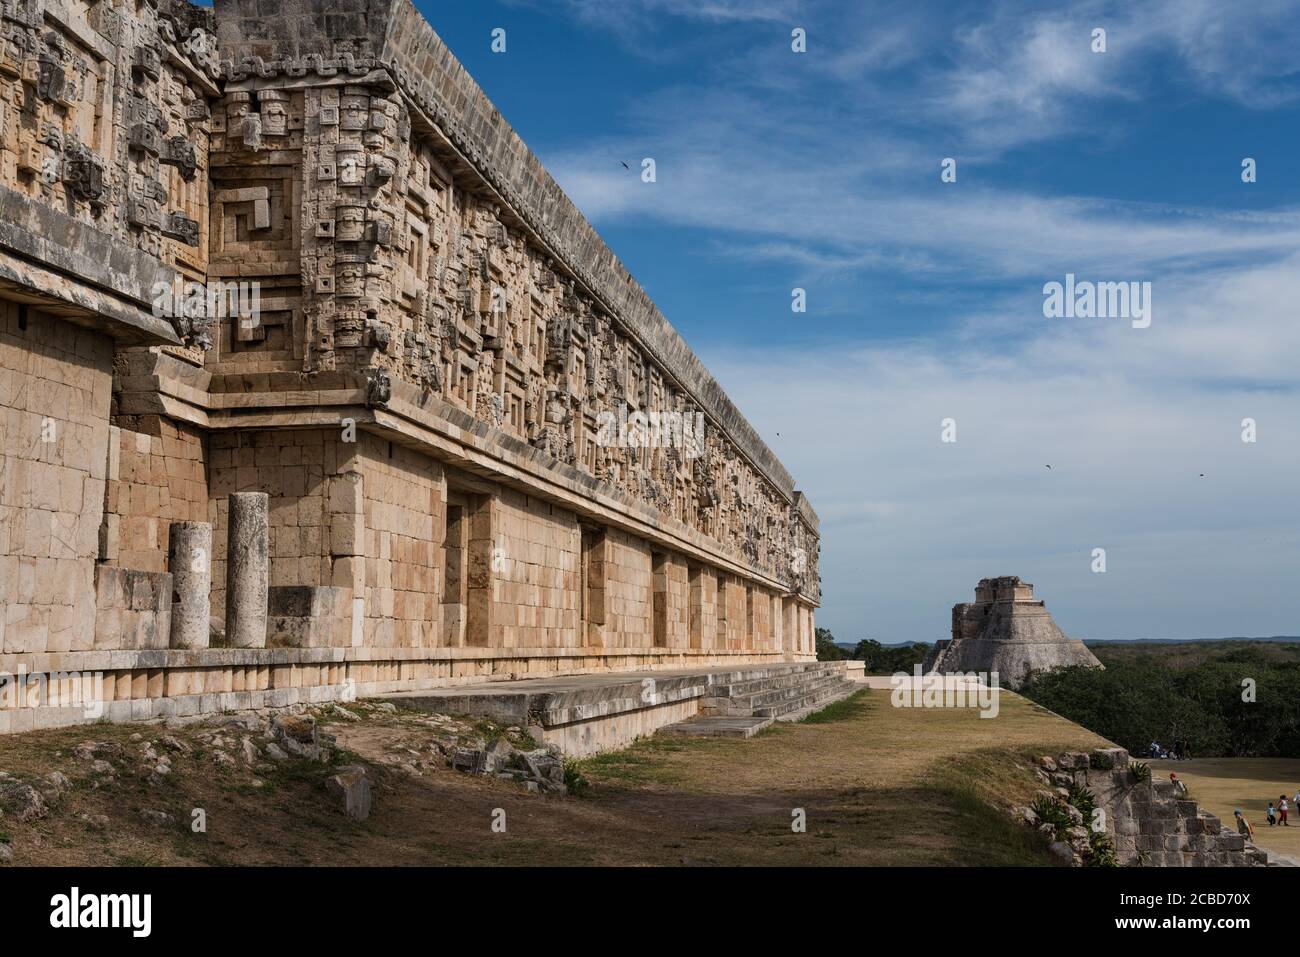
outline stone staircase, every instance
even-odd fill
[[[660,728],[658,733],[667,736],[750,737],[776,721],[796,721],[854,693],[861,685],[845,677],[843,665],[837,662],[810,662],[712,675],[708,689],[702,699],[699,716]]]
[[[1172,782],[1167,780],[1151,780],[1150,813],[1135,815],[1138,823],[1125,826],[1123,820],[1116,824],[1125,832],[1122,843],[1131,839],[1136,853],[1141,852],[1145,863],[1168,866],[1287,866],[1279,861],[1271,861],[1267,851],[1256,846],[1232,827],[1225,826],[1219,817],[1199,807],[1198,803],[1176,790]],[[1153,830],[1149,822],[1152,817],[1166,822],[1162,829]]]
[[[1105,811],[1106,828],[1114,842],[1115,854],[1121,866],[1179,867],[1186,866],[1269,866],[1290,863],[1271,860],[1269,853],[1255,845],[1174,786],[1171,781],[1149,777],[1139,781],[1128,752],[1118,747],[1097,749],[1091,753],[1071,752],[1039,759],[1038,780],[1055,788],[1038,794],[1059,804],[1068,800],[1067,788],[1080,787],[1091,793],[1096,807]],[[1050,847],[1053,853],[1076,866],[1084,864],[1091,853],[1089,831],[1081,824],[1074,825],[1065,837],[1058,832]],[[1029,808],[1018,808],[1015,813],[1031,825],[1050,833],[1055,829]]]

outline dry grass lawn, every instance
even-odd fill
[[[393,766],[393,753],[429,734],[417,715],[369,713],[361,723],[330,723],[348,760],[367,762],[376,785],[372,817],[360,825],[346,820],[322,783],[329,770],[303,761],[269,767],[216,768],[197,742],[195,755],[177,756],[165,782],[152,782],[125,758],[111,782],[98,778],[71,752],[82,740],[117,741],[128,754],[167,732],[194,741],[190,728],[169,732],[157,725],[97,726],[0,737],[0,769],[24,780],[59,769],[73,782],[68,794],[48,816],[25,824],[0,818],[0,840],[11,844],[14,864],[625,865],[915,865],[1049,864],[1039,834],[1013,824],[1001,808],[1027,799],[1038,786],[1028,763],[1035,754],[1102,746],[1104,740],[1012,694],[1003,693],[1000,716],[988,721],[972,710],[895,710],[886,691],[865,691],[802,724],[779,726],[749,741],[654,739],[580,763],[587,788],[567,797],[530,794],[513,783],[465,776],[439,766],[414,776]],[[195,806],[207,811],[208,833],[195,835],[188,826]],[[175,821],[158,827],[141,817],[140,808],[167,811]],[[807,812],[807,833],[791,832],[794,808]],[[495,808],[505,810],[506,833],[490,828]]]

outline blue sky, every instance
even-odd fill
[[[417,5],[785,462],[822,516],[824,605],[818,620],[840,639],[929,640],[946,635],[950,610],[983,575],[1016,574],[1034,583],[1066,632],[1084,638],[1300,634],[1299,422],[1300,182],[1300,3],[1141,2],[1068,4],[799,2],[784,0],[481,0]],[[1044,319],[1043,285],[1069,274],[1096,281],[1151,282],[1153,310],[1149,329],[1112,319]],[[807,289],[808,313],[790,312],[791,288]],[[657,183],[640,181],[641,158],[655,158]],[[807,30],[807,53],[791,52],[792,28]],[[957,182],[939,181],[943,158],[957,160]],[[1242,183],[1243,157],[1258,162],[1258,182]],[[957,442],[940,442],[942,419],[956,419]],[[491,30],[506,29],[506,53],[491,53]],[[1258,441],[1241,442],[1241,421],[1256,420]],[[1106,548],[1106,573],[1094,573],[1092,550]],[[1091,50],[1095,27],[1106,29],[1106,52]]]

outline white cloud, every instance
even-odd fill
[[[585,214],[597,224],[631,216],[751,238],[756,255],[769,259],[774,250],[787,249],[792,261],[821,261],[829,267],[886,262],[922,271],[978,269],[987,275],[1056,278],[1066,271],[1143,272],[1126,278],[1150,279],[1155,271],[1190,271],[1231,258],[1274,258],[1300,246],[1300,212],[1241,213],[995,190],[962,181],[947,188],[937,183],[942,154],[884,132],[864,137],[852,128],[836,127],[819,113],[787,115],[738,94],[673,91],[641,109],[638,134],[585,144],[578,150],[544,152],[547,166]],[[633,161],[631,173],[608,160],[609,156],[654,157],[658,181],[644,184]]]
[[[914,276],[919,295],[936,286],[969,294],[994,281],[1003,292],[975,309],[949,307],[944,337],[885,345],[852,339],[808,349],[700,350],[707,365],[789,468],[822,516],[826,606],[820,618],[842,638],[933,639],[946,636],[949,609],[984,575],[1018,574],[1035,583],[1063,628],[1079,637],[1171,637],[1295,633],[1300,601],[1294,582],[1300,518],[1294,487],[1300,464],[1297,376],[1300,332],[1291,304],[1300,300],[1300,211],[1238,212],[988,188],[977,172],[1013,147],[1054,137],[1115,134],[1102,107],[1149,94],[1152,76],[1250,108],[1269,108],[1298,98],[1291,52],[1300,38],[1300,2],[1225,5],[1207,1],[1072,5],[1068,17],[1005,1],[950,14],[946,5],[865,7],[812,3],[798,12],[809,28],[809,53],[795,65],[784,43],[717,53],[717,83],[666,88],[636,102],[627,134],[542,153],[548,167],[593,222],[643,220],[710,231],[726,255],[787,264],[810,279],[869,273]],[[1146,331],[1119,322],[1042,319],[1041,284],[1069,271],[1087,279],[1152,281],[1155,317]],[[685,15],[676,0],[619,4],[624,30],[646,15]],[[939,160],[959,156],[959,187],[938,184]],[[641,156],[656,157],[659,182],[644,185],[634,171]],[[1260,423],[1258,444],[1240,442],[1240,421],[1249,415]],[[940,444],[940,420],[958,419],[958,444]],[[1108,548],[1108,574],[1088,570],[1093,547]],[[1091,27],[1107,28],[1107,54],[1089,51]],[[781,19],[784,5],[767,4],[755,19]],[[739,8],[727,2],[709,16],[719,23]],[[630,174],[607,158],[628,157]]]
[[[1292,53],[1300,41],[1300,0],[1271,0],[1235,5],[1217,0],[1177,0],[1086,2],[1051,9],[1033,0],[999,0],[955,5],[948,0],[923,0],[903,5],[854,4],[833,0],[567,0],[563,7],[581,22],[609,30],[637,55],[659,57],[674,46],[703,55],[690,31],[674,34],[663,27],[692,23],[781,25],[769,42],[713,49],[706,52],[721,81],[762,89],[798,89],[820,81],[838,85],[837,96],[871,111],[872,119],[942,133],[967,157],[989,159],[1012,147],[1061,135],[1108,135],[1105,114],[1083,115],[1082,107],[1140,98],[1158,77],[1197,88],[1201,93],[1258,110],[1300,101],[1300,81]],[[792,61],[785,28],[798,25],[808,30],[808,53]],[[1100,26],[1108,32],[1106,53],[1092,52],[1092,30]]]
[[[1106,130],[1105,111],[1086,112],[1085,107],[1141,97],[1157,77],[1197,88],[1202,93],[1255,109],[1275,107],[1300,100],[1300,83],[1291,53],[1300,38],[1300,5],[1293,0],[1241,5],[1209,0],[1166,0],[1150,3],[1083,3],[1061,10],[1005,0],[999,3],[974,5],[953,16],[954,26],[946,49],[947,65],[924,73],[923,81],[901,96],[899,117],[921,115],[941,128],[954,126],[966,151],[993,155],[1026,142]],[[1092,30],[1106,30],[1106,52],[1092,51]]]
[[[610,30],[634,48],[646,32],[676,21],[734,24],[747,23],[789,22],[799,6],[789,0],[563,0],[562,7],[580,22]],[[537,5],[537,0],[512,0],[520,4]]]
[[[1212,637],[1217,635],[1294,633],[1300,614],[1300,592],[1293,588],[1300,517],[1293,484],[1300,473],[1300,391],[1293,373],[1300,349],[1286,305],[1300,295],[1300,260],[1230,280],[1206,302],[1199,287],[1174,291],[1149,330],[1103,320],[1048,321],[978,346],[947,340],[890,347],[862,345],[793,353],[764,350],[703,353],[705,362],[799,481],[822,517],[825,606],[819,618],[842,639],[929,640],[945,636],[948,609],[986,575],[1017,574],[1035,583],[1066,631],[1079,637]],[[1089,571],[1093,547],[1107,548],[1107,574]],[[1259,442],[1241,442],[1241,419],[1257,419]],[[939,441],[944,417],[957,420],[957,443]],[[1279,376],[1286,388],[1258,389],[1252,383]],[[1206,387],[1219,372],[1232,373],[1233,382]]]

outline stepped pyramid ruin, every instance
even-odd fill
[[[1054,622],[1043,601],[1034,598],[1032,585],[1015,576],[982,579],[977,585],[975,603],[957,603],[952,609],[952,639],[938,640],[923,664],[925,673],[998,672],[1002,686],[1014,689],[1024,683],[1031,671],[1045,671],[1073,665],[1104,667],[1082,642],[1067,637]]]

